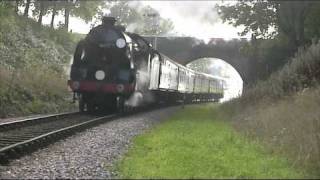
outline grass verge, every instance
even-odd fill
[[[121,178],[227,178],[296,178],[303,177],[303,173],[296,170],[289,166],[286,159],[275,155],[269,154],[259,143],[250,141],[243,136],[233,130],[229,123],[217,118],[216,107],[210,106],[196,105],[198,106],[189,106],[177,113],[169,119],[149,132],[136,137],[133,142],[133,146],[129,150],[127,154],[117,163],[116,168]]]
[[[224,116],[231,120],[231,123],[236,130],[247,135],[252,139],[258,140],[264,144],[271,150],[276,153],[284,155],[290,159],[290,163],[294,166],[303,168],[307,170],[310,177],[315,178],[319,178],[320,174],[319,170],[320,166],[320,93],[320,87],[307,89],[294,95],[282,98],[276,101],[268,100],[261,100],[253,106],[246,106],[238,100],[226,103],[219,107],[219,115]]]

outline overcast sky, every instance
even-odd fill
[[[223,38],[227,39],[236,38],[240,38],[237,33],[243,28],[236,28],[226,23],[222,23],[222,21],[219,17],[215,8],[215,4],[221,4],[221,1],[141,1],[144,5],[149,5],[160,12],[160,16],[171,19],[173,22],[175,27],[174,31],[175,31],[179,34],[196,37],[201,39],[216,38]],[[235,2],[228,1],[223,4],[234,3]],[[248,39],[251,36],[247,36]]]
[[[243,28],[236,28],[232,26],[222,22],[217,13],[216,9],[214,8],[216,4],[220,4],[222,3],[226,4],[235,3],[231,1],[223,1],[225,2],[217,1],[129,1],[133,6],[138,4],[149,5],[153,8],[159,11],[160,15],[164,18],[171,19],[174,25],[174,29],[172,33],[183,36],[190,36],[205,40],[206,41],[211,38],[223,38],[227,39],[236,38],[240,38],[237,33]],[[88,24],[81,20],[77,18],[71,18],[70,23],[70,29],[74,32],[84,33],[85,34],[89,32],[90,28],[90,23]],[[44,18],[44,23],[49,25],[50,21],[50,16]],[[57,17],[57,22],[64,22],[63,16]],[[249,34],[246,38],[250,38]],[[108,10],[104,11],[108,13]]]

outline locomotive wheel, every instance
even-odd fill
[[[87,106],[87,112],[92,113],[95,111],[95,107],[93,103],[88,103],[86,104]]]
[[[118,97],[117,98],[117,103],[116,108],[117,106],[117,111],[120,113],[124,113],[125,109],[125,103],[124,105],[125,101],[124,97],[120,96]]]
[[[82,95],[79,99],[79,105],[78,103],[79,108],[79,112],[84,112],[85,110],[85,105]]]

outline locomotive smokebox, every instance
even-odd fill
[[[113,17],[108,16],[104,16],[102,19],[102,24],[107,25],[114,25],[116,21],[117,20]]]

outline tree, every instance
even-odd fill
[[[51,20],[50,27],[53,28],[54,28],[54,23],[55,17],[57,13],[57,5],[56,1],[53,1],[52,4],[52,11]]]
[[[114,16],[117,20],[117,24],[120,24],[126,27],[130,31],[141,34],[148,35],[157,35],[164,34],[168,32],[173,29],[173,22],[168,19],[163,19],[160,15],[156,10],[149,6],[144,6],[139,2],[134,6],[130,4],[130,1],[120,1],[111,3],[109,8],[110,12],[109,16]],[[150,25],[155,22],[154,26]]]
[[[26,0],[26,3],[24,11],[24,16],[27,17],[28,17],[29,9],[31,1],[32,0]]]
[[[297,46],[303,45],[305,42],[304,26],[307,13],[310,9],[313,3],[308,1],[295,1],[291,2],[287,1],[279,1],[278,4],[275,4],[277,14],[277,23],[279,27],[280,30],[289,37],[290,41]]]
[[[117,24],[120,24],[127,27],[130,25],[140,22],[141,22],[142,18],[141,14],[139,14],[137,10],[129,6],[129,2],[127,1],[120,1],[116,2],[113,2],[111,3],[109,8],[110,12],[109,16],[112,16],[116,18],[117,22]],[[135,27],[134,29],[136,29]]]
[[[245,51],[246,56],[250,59],[250,71],[253,82],[260,79],[264,79],[268,78],[270,74],[274,72],[288,62],[297,50],[299,46],[303,46],[309,44],[312,38],[320,36],[319,30],[320,20],[318,20],[320,15],[320,3],[312,1],[265,1],[260,0],[256,1],[242,1],[238,2],[234,5],[228,6],[218,6],[219,12],[224,22],[228,22],[235,26],[243,26],[246,28],[239,34],[244,35],[250,32],[252,33],[251,43],[241,49]]]
[[[233,25],[234,26],[245,26],[244,30],[239,35],[245,35],[251,31],[256,37],[261,38],[268,38],[274,35],[268,30],[272,27],[277,28],[276,21],[276,14],[274,6],[274,3],[266,1],[258,1],[254,3],[251,1],[241,1],[236,4],[231,6],[218,6],[218,13],[221,17],[223,21]]]
[[[211,67],[212,63],[212,62],[211,58],[202,58],[191,62],[187,64],[187,67],[198,72],[201,72],[209,74],[213,74],[212,71]],[[220,74],[220,71],[216,71],[214,72],[215,74],[213,75],[218,75],[219,72]]]
[[[148,34],[157,35],[165,34],[166,33],[173,29],[173,22],[168,19],[163,19],[160,15],[158,11],[149,6],[145,6],[141,11],[141,13],[143,17],[143,26],[140,27],[144,28],[140,30],[140,32]]]
[[[20,0],[15,0],[15,13],[18,14],[18,9],[20,4]]]
[[[257,1],[241,1],[234,5],[230,6],[218,6],[219,11],[218,12],[221,16],[224,22],[226,21],[235,26],[240,26],[242,25],[246,28],[239,34],[245,35],[251,31],[255,37],[260,38],[271,38],[280,33],[285,34],[296,47],[305,43],[304,32],[304,24],[307,14],[311,7],[315,2],[305,1],[265,1],[259,0]],[[270,30],[274,29],[274,31]]]
[[[69,28],[69,20],[70,12],[71,4],[70,0],[68,0],[65,2],[64,9],[64,13],[65,19],[64,28],[67,32]]]
[[[76,0],[70,1],[72,0],[68,0],[63,2],[64,13],[65,19],[65,27],[64,27],[66,31],[69,29],[69,19],[70,15],[72,15],[80,18],[86,21],[87,22],[91,21],[94,16],[99,12],[105,3],[104,1],[92,1],[80,0]]]
[[[49,10],[50,2],[48,1],[38,0],[34,3],[35,9],[33,11],[33,15],[37,15],[38,17],[38,24],[40,25],[42,24],[42,20],[43,16],[47,14],[48,12],[48,8]]]
[[[313,4],[308,13],[307,12],[307,17],[305,21],[305,38],[308,39],[312,39],[316,40],[319,39],[320,35],[320,15],[320,3],[316,3],[318,4]]]
[[[82,19],[87,23],[92,20],[94,16],[100,12],[106,5],[107,4],[103,1],[92,1],[82,0],[78,0],[75,5],[72,9],[71,12],[73,16],[78,17]]]

